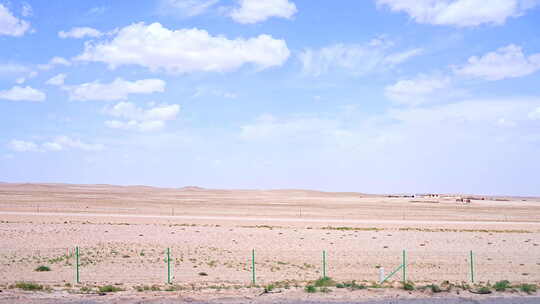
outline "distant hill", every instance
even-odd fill
[[[201,187],[195,186],[185,186],[180,188],[179,189],[179,190],[184,191],[203,191],[208,189],[206,189]]]

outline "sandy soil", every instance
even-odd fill
[[[102,295],[92,294],[78,294],[67,291],[47,293],[41,292],[22,292],[11,290],[0,296],[0,303],[51,304],[97,304],[104,303],[127,304],[176,304],[180,303],[201,304],[210,304],[214,303],[227,304],[251,303],[256,304],[325,304],[329,303],[340,304],[469,304],[473,303],[480,304],[534,304],[539,303],[540,297],[536,296],[517,293],[495,293],[488,295],[478,295],[469,293],[431,294],[427,292],[408,292],[392,290],[373,290],[352,291],[336,290],[330,293],[307,294],[299,290],[283,290],[270,294],[262,294],[257,290],[250,290],[245,289],[230,291],[225,290],[201,292],[184,291],[180,292],[151,292],[139,293],[121,292]]]
[[[446,281],[459,282],[470,280],[469,250],[474,251],[476,282],[485,282],[505,279],[514,282],[540,283],[540,199],[533,198],[474,196],[470,204],[457,203],[455,196],[436,198],[389,197],[356,193],[332,193],[298,190],[208,190],[196,188],[168,189],[97,185],[25,184],[0,184],[0,288],[5,288],[17,281],[34,281],[60,289],[74,282],[75,268],[74,247],[80,247],[80,285],[95,286],[114,284],[130,291],[136,286],[165,285],[167,278],[166,250],[170,247],[173,283],[183,289],[228,290],[233,293],[250,284],[252,279],[251,256],[255,249],[256,285],[274,284],[299,288],[322,275],[322,250],[327,254],[327,275],[340,282],[353,280],[370,284],[378,280],[380,266],[388,273],[400,265],[404,249],[407,254],[407,278],[421,284]],[[39,264],[51,267],[49,272],[33,271]],[[401,281],[401,270],[392,280]]]

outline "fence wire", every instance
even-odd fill
[[[79,246],[79,279],[81,284],[113,284],[118,283],[136,285],[166,283],[169,275],[172,282],[178,284],[232,284],[247,285],[253,283],[252,249],[176,246],[151,246],[132,248],[128,245],[122,246],[102,244],[98,246]],[[382,268],[386,276],[403,263],[402,251],[394,250],[372,251],[350,251],[326,249],[326,258],[323,265],[322,249],[308,249],[273,250],[263,247],[255,249],[255,274],[256,284],[265,284],[282,281],[303,282],[319,279],[322,275],[324,266],[327,275],[337,281],[378,282]],[[0,283],[9,284],[18,281],[33,281],[48,284],[76,283],[76,256],[74,248],[52,248],[36,250],[20,250],[0,249]],[[406,251],[406,279],[416,282],[471,282],[470,252],[420,251]],[[494,282],[500,280],[507,280],[517,283],[540,283],[540,257],[526,255],[503,255],[498,252],[474,252],[474,277],[476,282]],[[399,270],[389,281],[403,281],[403,272]],[[49,267],[51,271],[35,271],[41,265]],[[170,247],[170,260],[167,261],[166,249]]]

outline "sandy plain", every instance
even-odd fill
[[[256,286],[272,284],[292,293],[300,291],[309,282],[322,276],[322,251],[326,252],[326,274],[339,282],[353,281],[369,285],[378,281],[381,266],[388,273],[400,265],[404,249],[407,261],[407,278],[419,285],[447,281],[459,284],[470,281],[470,250],[474,253],[475,282],[484,284],[504,279],[516,283],[540,283],[540,202],[539,198],[442,195],[436,198],[371,195],[359,193],[335,193],[300,190],[211,190],[192,187],[173,189],[132,186],[0,183],[0,289],[19,281],[33,281],[59,289],[69,290],[75,287],[113,285],[126,290],[155,287],[166,290],[167,274],[166,249],[170,249],[171,281],[178,289],[195,292],[223,292],[235,294],[256,294],[260,291],[247,288],[252,282],[252,254],[255,249]],[[75,284],[75,261],[74,250],[77,245],[80,252],[80,284]],[[46,264],[52,271],[36,272],[35,267]],[[470,197],[472,203],[455,202],[458,197]],[[402,272],[398,271],[390,281],[401,281]],[[372,296],[380,296],[382,292],[374,291]]]

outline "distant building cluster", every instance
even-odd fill
[[[438,194],[415,194],[414,193],[413,198],[436,198],[436,199],[440,198],[440,195]]]

